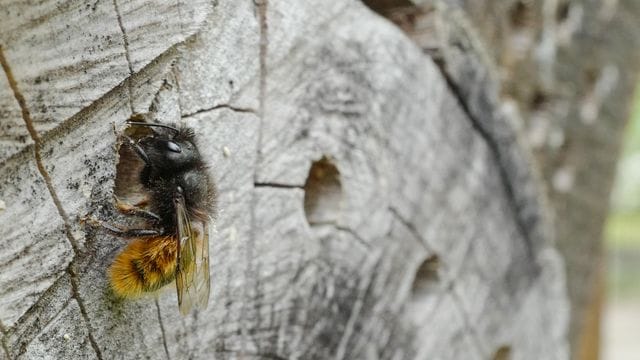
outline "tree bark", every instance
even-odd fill
[[[459,58],[426,53],[396,27],[360,3],[349,0],[318,1],[232,0],[181,2],[116,0],[80,3],[45,1],[35,5],[5,1],[0,8],[0,57],[5,76],[0,77],[1,136],[0,193],[0,303],[1,356],[8,358],[181,358],[492,359],[567,359],[568,306],[562,261],[552,245],[550,231],[528,157],[515,128],[516,118],[496,102],[496,86],[471,45],[445,41],[441,54],[461,54]],[[125,242],[85,225],[79,220],[89,214],[117,223],[113,199],[127,175],[115,133],[133,113],[149,113],[157,122],[181,122],[195,129],[201,151],[219,188],[219,210],[211,243],[212,295],[208,309],[180,317],[172,290],[133,301],[117,300],[110,290],[105,271]],[[451,24],[450,41],[470,35]]]

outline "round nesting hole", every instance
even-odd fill
[[[134,204],[144,201],[145,196],[145,192],[140,184],[139,175],[144,165],[144,163],[131,147],[123,143],[126,140],[121,136],[118,144],[118,157],[116,167],[116,173],[114,193],[119,199],[127,203]],[[135,140],[151,134],[152,132],[148,127],[134,126],[130,126],[123,131],[121,135],[125,135]]]
[[[567,2],[562,3],[557,6],[556,13],[556,21],[559,23],[566,21],[569,17],[571,10],[571,5],[570,1],[565,1]]]
[[[495,353],[492,359],[495,360],[510,360],[512,357],[511,351],[511,347],[509,346],[503,346],[499,348],[498,348]]]
[[[509,12],[509,16],[510,22],[512,27],[516,29],[523,28],[530,25],[532,16],[531,11],[531,6],[527,1],[520,0],[515,3],[512,7]]]
[[[304,207],[307,220],[310,226],[330,223],[336,224],[340,216],[342,193],[342,188],[339,170],[328,157],[324,156],[319,160],[315,161],[311,166],[307,180],[304,187],[305,192]]]
[[[530,99],[530,109],[536,111],[534,110],[539,110],[543,109],[545,105],[549,102],[549,98],[543,91],[539,90],[538,90],[533,93],[533,94]]]
[[[412,293],[414,298],[417,298],[429,295],[438,285],[440,280],[439,276],[440,260],[437,255],[432,255],[427,258],[417,269],[412,286]]]

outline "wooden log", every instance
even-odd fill
[[[335,358],[339,359],[498,358],[510,355],[517,359],[567,358],[566,334],[568,311],[561,258],[550,244],[539,200],[529,172],[517,172],[531,166],[516,140],[494,144],[495,139],[516,139],[512,126],[490,101],[476,112],[485,113],[481,124],[462,102],[439,67],[398,29],[358,2],[339,0],[326,2],[222,0],[211,3],[125,2],[115,0],[82,6],[45,2],[38,8],[19,3],[3,9],[13,20],[0,23],[4,78],[0,101],[13,127],[27,127],[33,143],[10,151],[0,165],[1,194],[5,207],[0,216],[0,308],[4,358]],[[117,178],[126,177],[113,128],[121,129],[133,111],[148,113],[159,122],[181,122],[195,128],[202,153],[219,188],[219,210],[211,243],[212,296],[208,309],[180,317],[173,289],[134,301],[117,300],[109,289],[105,270],[125,242],[79,222],[89,213],[110,221],[121,220],[112,207]],[[80,16],[86,25],[66,27],[68,20]],[[46,86],[36,82],[51,73]]]
[[[472,112],[490,93],[490,88],[499,82],[501,103],[511,112],[521,114],[522,121],[515,122],[524,135],[527,146],[532,149],[554,216],[554,231],[559,250],[566,260],[568,292],[571,305],[570,340],[573,357],[579,359],[596,358],[600,328],[598,318],[603,279],[600,275],[604,254],[602,240],[603,226],[609,207],[609,198],[625,127],[633,103],[640,62],[640,45],[635,36],[640,30],[640,24],[627,20],[640,16],[638,1],[629,0],[587,3],[571,1],[538,2],[517,0],[507,1],[482,0],[463,2],[447,2],[435,0],[414,0],[421,6],[407,6],[400,8],[380,8],[381,12],[405,30],[414,41],[435,58]],[[488,112],[480,110],[474,113],[481,120]]]

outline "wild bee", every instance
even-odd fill
[[[160,289],[175,279],[180,312],[185,315],[194,307],[207,308],[210,291],[209,258],[209,225],[215,210],[216,190],[196,145],[194,131],[187,127],[180,127],[129,120],[128,125],[149,128],[152,134],[137,139],[121,134],[124,141],[123,146],[129,146],[144,164],[139,174],[139,182],[147,194],[145,200],[134,205],[127,204],[117,201],[117,209],[124,213],[145,220],[146,227],[126,229],[100,221],[94,220],[115,236],[133,239],[115,258],[109,270],[110,284],[116,295],[125,298],[134,298]]]

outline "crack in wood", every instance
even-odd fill
[[[189,118],[201,114],[221,109],[228,109],[240,113],[247,113],[258,114],[257,110],[250,108],[238,107],[228,104],[221,104],[211,107],[197,110],[188,114],[182,115],[182,118]]]
[[[264,114],[265,109],[267,70],[267,64],[266,62],[268,54],[268,24],[267,20],[268,0],[257,0],[255,3],[258,8],[260,31],[259,53],[260,79],[260,87],[259,91],[260,101],[259,105],[261,114]]]
[[[267,182],[255,182],[253,187],[260,188],[267,188],[288,189],[299,189],[304,190],[304,186],[300,185],[288,184],[279,183]]]
[[[67,269],[67,273],[69,274],[72,291],[72,296],[77,302],[86,327],[87,327],[88,335],[90,343],[96,355],[99,360],[104,360],[101,351],[95,338],[92,329],[89,318],[88,313],[84,304],[79,294],[79,289],[77,276],[70,265]]]
[[[43,134],[37,134],[41,144],[47,142],[53,137],[60,135],[60,129],[67,129],[76,127],[86,122],[89,117],[88,115],[92,114],[104,104],[105,99],[115,96],[119,96],[118,93],[123,91],[128,84],[123,82],[113,88],[85,107],[77,113],[59,123],[59,125]],[[158,64],[169,62],[169,59],[177,56],[179,47],[184,46],[193,40],[199,33],[195,33],[181,41],[174,44],[161,53],[131,77],[130,79],[133,85],[141,79],[144,80],[146,75],[152,68]],[[32,121],[31,124],[37,124],[39,121]]]
[[[259,118],[260,120],[257,133],[257,149],[254,167],[254,175],[253,173],[254,182],[257,182],[257,169],[262,160],[261,156],[261,152],[263,140],[263,125],[265,116],[266,106],[267,74],[268,38],[267,14],[268,6],[268,0],[254,0],[254,5],[257,9],[258,14],[259,28],[259,100]]]
[[[81,252],[79,244],[72,235],[71,227],[69,218],[61,203],[53,186],[53,182],[46,169],[43,163],[40,150],[44,142],[56,135],[56,130],[49,131],[42,136],[36,130],[24,97],[19,90],[18,86],[1,46],[0,47],[0,63],[7,78],[10,86],[21,109],[23,118],[30,136],[34,141],[34,150],[37,169],[44,180],[57,211],[63,220],[66,236],[74,252],[74,256],[67,270],[70,276],[73,292],[72,297],[78,302],[83,318],[86,323],[88,330],[90,343],[98,358],[102,360],[102,354],[92,333],[87,312],[85,307],[78,293],[77,286],[77,277],[73,274],[71,267],[76,261]],[[112,95],[118,91],[122,91],[123,83],[105,94],[79,112],[60,124],[57,128],[67,128],[73,124],[78,124],[86,119],[86,114],[92,112],[97,107],[102,105],[105,97]],[[178,47],[192,39],[197,34],[194,34],[183,41],[175,44],[160,54],[140,71],[129,78],[129,81],[133,81],[137,75],[144,73],[144,71],[160,62],[165,61],[167,57],[174,57]]]
[[[42,325],[42,327],[43,329],[47,327],[50,323],[68,307],[71,302],[72,298],[71,297],[66,300],[61,309],[52,316],[51,315],[51,319]]]
[[[34,143],[34,155],[37,169],[44,180],[49,193],[53,201],[59,215],[62,218],[66,236],[76,256],[80,253],[78,243],[74,237],[73,237],[69,218],[61,203],[53,184],[52,180],[47,171],[42,160],[41,151],[42,141],[34,125],[29,112],[24,95],[20,91],[17,82],[14,76],[7,59],[4,54],[2,46],[0,46],[0,62],[8,81],[10,87],[21,109],[22,117],[29,133]]]
[[[89,115],[95,113],[100,106],[104,106],[106,99],[113,97],[120,97],[120,93],[126,90],[127,83],[123,82],[118,85],[107,92],[75,114],[60,123],[57,127],[46,132],[41,138],[43,143],[50,140],[52,137],[60,135],[58,129],[65,129],[74,128],[86,122],[90,117]],[[197,34],[195,34],[181,42],[176,43],[160,54],[144,67],[130,77],[132,84],[142,81],[147,81],[146,77],[153,67],[159,64],[171,62],[177,56],[179,47],[192,40]]]
[[[468,320],[469,316],[463,308],[461,299],[455,291],[456,281],[460,274],[451,274],[447,277],[445,272],[440,277],[441,289],[446,293],[454,297],[457,302],[456,305],[462,316],[465,323],[465,327],[471,331],[475,330],[470,321]],[[393,216],[405,226],[416,239],[421,244],[429,251],[435,254],[436,252],[429,247],[426,241],[417,230],[410,222],[403,218],[395,208],[389,206],[389,209]],[[439,304],[445,299],[444,295],[440,295],[436,301],[436,304],[433,309],[432,314],[438,310]],[[468,258],[472,248],[472,243],[468,243],[464,252],[464,258]],[[474,338],[475,345],[481,349],[480,342],[474,332],[473,334],[469,334],[470,337]],[[428,318],[433,317],[430,314]]]
[[[431,248],[426,239],[425,240],[418,230],[411,222],[407,220],[400,214],[398,210],[393,207],[389,206],[388,209],[392,215],[394,217],[404,226],[406,227],[413,236],[416,241],[419,245],[427,250],[427,251],[435,254],[437,252]]]
[[[488,147],[493,158],[499,173],[499,177],[504,189],[508,205],[515,215],[514,221],[518,231],[524,240],[527,255],[532,261],[534,273],[534,278],[540,275],[541,271],[540,265],[537,263],[533,240],[526,224],[526,220],[522,218],[521,213],[518,208],[518,203],[516,199],[516,192],[508,171],[503,162],[502,155],[498,142],[490,130],[486,129],[470,107],[466,99],[459,86],[447,71],[444,64],[434,60],[450,91],[453,95],[473,127],[478,133]]]
[[[153,299],[156,307],[158,320],[163,342],[163,345],[167,359],[171,360],[170,353],[169,353],[167,341],[166,334],[161,313],[159,302],[157,297]]]
[[[454,96],[464,112],[467,116],[472,126],[478,133],[489,148],[491,154],[499,171],[499,177],[505,191],[508,204],[516,215],[514,220],[518,231],[523,237],[528,257],[533,260],[535,278],[541,271],[540,266],[536,260],[535,246],[526,220],[518,209],[518,202],[516,198],[516,191],[509,172],[505,166],[504,162],[498,141],[492,132],[483,125],[481,120],[477,118],[476,114],[471,108],[461,89],[461,85],[453,78],[446,68],[446,59],[434,54],[423,47],[426,54],[432,57],[440,73],[444,78],[450,91]],[[490,56],[483,51],[483,47],[475,45],[470,47],[475,51],[470,51],[458,42],[451,44],[457,47],[463,52],[468,53],[472,53],[481,58],[482,62],[487,66],[491,63]],[[456,19],[465,30],[465,37],[474,44],[480,44],[479,40],[472,36],[471,28],[463,18]],[[388,18],[388,14],[382,12],[382,15]],[[438,47],[433,50],[440,50]]]
[[[48,321],[41,325],[40,330],[37,334],[30,338],[25,343],[20,345],[20,350],[18,350],[18,356],[21,356],[26,350],[36,337],[38,335],[50,324],[68,307],[71,302],[72,298],[68,298],[63,305],[59,311],[52,315]],[[40,304],[38,303],[34,304],[32,308]],[[27,311],[28,314],[31,311]]]
[[[113,3],[116,13],[118,24],[122,34],[123,44],[125,51],[125,57],[127,61],[129,72],[129,77],[126,79],[129,96],[128,95],[130,110],[133,115],[135,111],[132,98],[133,94],[131,78],[134,73],[130,55],[128,36],[127,35],[123,23],[122,18],[119,7],[117,3],[117,0],[113,0]]]
[[[344,232],[351,235],[358,240],[359,243],[365,247],[370,249],[371,248],[371,244],[367,241],[356,231],[348,227],[340,225],[334,224],[332,224],[335,229],[339,231]],[[315,224],[311,224],[309,225],[313,225]]]
[[[261,154],[263,131],[263,125],[265,116],[266,88],[266,83],[267,71],[266,62],[268,46],[267,31],[267,12],[268,0],[254,0],[254,5],[257,9],[259,25],[260,25],[259,34],[259,85],[259,122],[256,143],[256,153],[253,168],[253,172],[254,186],[257,181],[257,171],[258,167],[261,162]],[[254,266],[254,250],[256,242],[258,228],[256,211],[258,203],[258,196],[256,191],[252,191],[250,201],[250,232],[247,243],[246,255],[247,267],[245,273],[245,282],[253,278],[253,289],[256,293],[260,293],[260,276],[257,275]],[[240,329],[242,336],[241,341],[241,350],[243,354],[247,352],[247,344],[250,335],[247,325],[249,319],[247,318],[248,312],[247,306],[249,302],[249,286],[244,286],[242,293],[243,302],[241,315],[239,320],[240,324]],[[258,317],[261,313],[258,309]]]
[[[481,358],[489,358],[485,352],[482,346],[482,342],[479,338],[476,332],[476,328],[472,324],[470,320],[470,315],[466,311],[463,304],[462,300],[458,294],[454,291],[449,290],[448,293],[452,297],[454,305],[460,313],[463,319],[464,330],[471,339],[473,344],[476,349],[477,353],[482,355]]]
[[[37,309],[38,307],[42,308],[48,306],[42,302],[46,303],[49,300],[45,300],[49,292],[55,291],[54,289],[59,286],[60,282],[65,278],[61,276],[51,286],[46,289],[35,303],[25,312],[12,327],[16,329],[21,328],[24,323],[24,319],[27,314],[34,313],[39,319],[40,315]],[[50,319],[40,327],[43,329],[51,323],[69,304],[72,298],[73,297],[68,297],[64,303],[61,310],[52,315]],[[11,335],[9,330],[0,322],[0,332],[3,332],[7,337]],[[32,340],[34,339],[29,339],[27,346]]]

